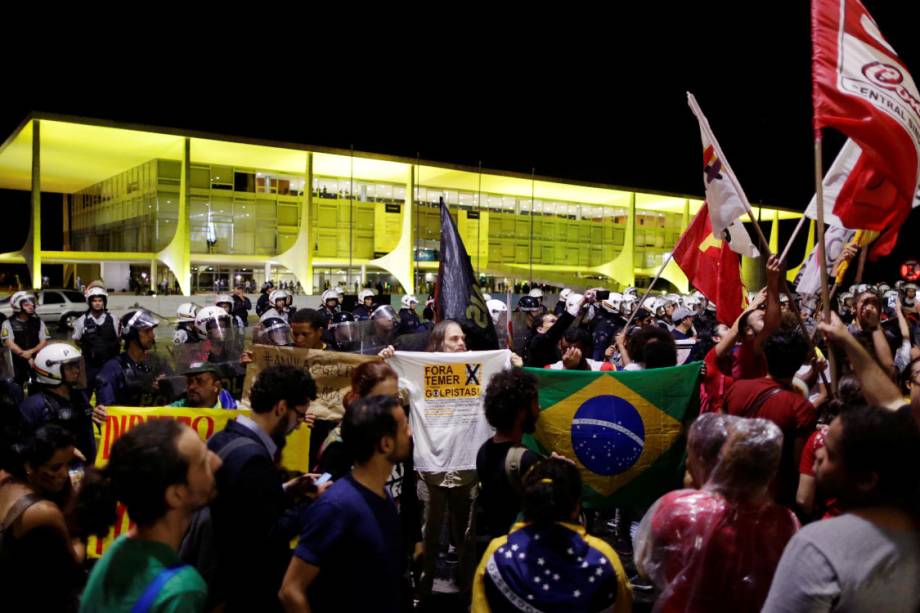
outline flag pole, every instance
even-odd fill
[[[753,210],[735,174],[732,170],[719,144],[712,131],[707,118],[706,118],[692,93],[687,92],[688,97],[688,101],[702,128],[705,132],[719,159],[726,170],[743,206],[745,209],[754,228],[764,254],[768,258],[772,254],[767,240],[760,227]]]
[[[704,130],[719,159],[726,170],[743,206],[746,211],[760,241],[764,256],[768,259],[771,254],[768,242],[761,229],[746,195],[712,131],[707,118],[706,118],[692,93],[687,92],[689,105],[698,119],[702,130]],[[782,282],[782,290],[789,298],[790,306],[795,314],[800,328],[809,344],[811,350],[815,348],[801,318],[795,297],[789,289],[787,281],[783,275]],[[821,220],[817,224],[820,229],[821,244],[823,247],[823,209],[821,209]],[[820,169],[820,159],[819,159],[817,180],[820,190],[823,179]],[[832,353],[830,357],[832,370],[832,387],[834,382],[833,374],[834,362]],[[823,206],[823,199],[818,199],[818,207]],[[826,283],[826,268],[821,268],[824,272],[824,278]]]
[[[803,212],[803,214],[789,239],[788,238],[787,244],[780,256],[780,261],[781,263],[785,262],[789,251],[798,234],[802,228],[807,217]]]
[[[830,304],[826,258],[823,191],[822,135],[820,130],[816,130],[814,146],[815,180],[816,184],[817,242],[816,260],[819,265],[821,283],[822,305],[822,316],[825,323],[830,323]],[[829,346],[828,357],[831,370],[831,381],[832,393],[837,394],[836,360],[833,349]]]
[[[628,331],[630,325],[634,319],[639,309],[646,299],[663,273],[664,270],[673,257],[673,250],[672,250],[660,268],[642,297],[637,304],[637,306],[633,311],[624,327],[624,331]]]

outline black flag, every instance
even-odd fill
[[[439,270],[435,291],[435,310],[437,322],[447,319],[459,322],[466,336],[466,345],[469,350],[490,350],[499,348],[497,335],[473,270],[470,259],[462,240],[451,217],[447,206],[441,197],[440,204],[441,229]]]

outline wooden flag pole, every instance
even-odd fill
[[[672,251],[665,260],[644,294],[637,304],[626,324],[624,327],[624,331],[628,333],[629,327],[634,319],[639,309],[649,295],[656,283],[660,278],[665,268],[673,257],[673,249]]]
[[[816,259],[819,265],[821,283],[822,305],[822,316],[825,323],[830,323],[830,300],[829,296],[825,236],[823,190],[822,140],[820,130],[816,132],[814,144],[814,153],[816,192],[817,234]],[[831,383],[832,393],[836,394],[837,390],[836,360],[833,349],[829,347],[828,356],[831,372]]]
[[[787,244],[780,256],[780,261],[781,263],[785,262],[789,251],[791,247],[797,236],[804,224],[805,219],[807,218],[804,212],[790,238],[788,239]]]

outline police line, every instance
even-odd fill
[[[108,461],[112,446],[117,438],[132,428],[153,419],[173,419],[186,424],[198,433],[204,441],[224,429],[228,421],[240,415],[249,415],[251,411],[244,409],[238,410],[204,409],[168,407],[108,407],[108,416],[102,427],[96,459],[96,466],[103,467]],[[301,473],[307,473],[310,437],[310,430],[303,425],[287,436],[287,442],[282,452],[281,464],[284,469]],[[119,502],[115,524],[106,537],[101,540],[91,536],[87,545],[87,556],[92,557],[100,557],[117,536],[127,533],[132,525],[123,506]]]

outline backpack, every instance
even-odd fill
[[[188,529],[180,545],[179,556],[182,561],[195,567],[209,586],[216,575],[217,563],[217,553],[214,545],[215,539],[213,524],[209,505],[197,510],[193,515]],[[258,442],[245,436],[239,436],[225,445],[218,453],[221,460],[226,461],[234,451],[250,446],[261,446]]]

